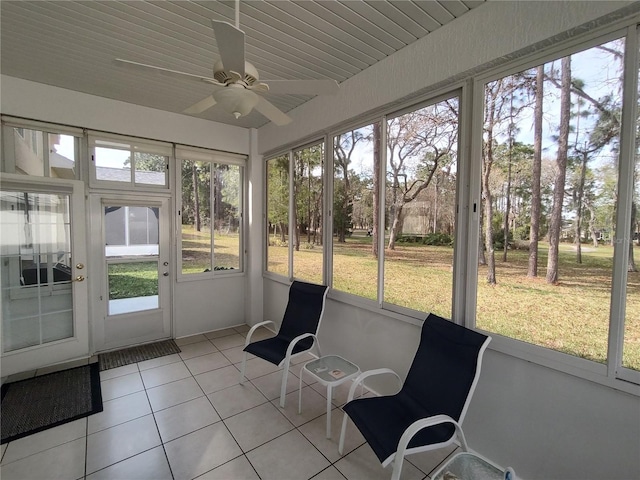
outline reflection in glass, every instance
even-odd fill
[[[2,280],[1,296],[2,310],[2,350],[6,352],[46,343],[74,336],[71,275],[70,204],[68,195],[10,191],[1,191],[0,196],[0,269]]]

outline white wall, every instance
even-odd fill
[[[35,120],[184,144],[243,154],[250,154],[250,130],[130,104],[2,75],[0,79],[1,113]],[[174,333],[179,337],[245,323],[246,319],[245,305],[247,274],[240,276],[225,276],[213,280],[180,282],[174,285]]]
[[[0,109],[2,114],[90,129],[141,137],[244,154],[249,154],[249,133],[247,129],[135,105],[16,78],[3,75],[0,78]]]
[[[631,479],[640,477],[640,398],[585,380],[494,351],[488,350],[479,386],[467,416],[465,430],[471,448],[504,466],[511,465],[524,479]],[[592,27],[599,23],[595,20],[626,5],[638,12],[639,3],[605,1],[583,2],[574,1],[564,2],[496,1],[485,4],[342,84],[338,96],[317,98],[290,112],[294,122],[285,128],[266,125],[259,130],[259,152],[264,153],[324,131],[340,123],[402,99],[415,92],[576,27],[592,21]],[[355,361],[363,370],[386,366],[406,374],[419,338],[419,327],[396,318],[329,299],[320,334],[323,352],[340,354]],[[287,299],[287,285],[265,278],[264,287],[264,318],[280,321]]]

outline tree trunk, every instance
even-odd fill
[[[508,246],[509,238],[509,218],[511,207],[511,201],[510,197],[511,193],[512,171],[511,153],[512,149],[512,144],[510,147],[509,157],[508,172],[506,194],[506,202],[504,220],[503,226],[504,234],[503,263],[507,261]]]
[[[381,166],[380,146],[381,136],[380,129],[382,125],[378,122],[373,124],[373,204],[372,247],[372,253],[374,258],[378,259],[378,247],[379,223],[379,211],[378,207],[380,195],[379,175]]]
[[[559,245],[562,226],[562,214],[566,174],[568,146],[570,111],[571,63],[571,57],[566,57],[561,60],[562,79],[561,77],[560,128],[558,143],[558,151],[556,161],[558,173],[554,183],[553,203],[550,221],[549,236],[549,248],[546,279],[548,284],[556,284],[559,279],[558,267],[559,261]]]
[[[585,182],[588,157],[588,153],[583,151],[583,157],[581,165],[581,169],[578,189],[576,193],[576,213],[574,235],[574,243],[576,250],[576,262],[582,265],[581,244],[582,219],[583,209],[583,200]]]
[[[394,210],[392,224],[390,231],[390,235],[388,247],[391,251],[395,249],[395,243],[397,234],[402,230],[402,223],[401,219],[403,208],[403,204],[394,206]]]
[[[192,167],[192,181],[193,185],[194,207],[194,218],[195,230],[200,233],[201,227],[200,208],[198,188],[197,173],[197,168],[195,164]]]
[[[537,277],[538,251],[539,233],[541,209],[541,171],[542,137],[543,104],[544,82],[544,65],[537,67],[536,84],[536,100],[534,117],[534,152],[532,182],[531,213],[529,252],[527,277]]]

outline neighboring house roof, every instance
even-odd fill
[[[96,178],[102,181],[131,182],[131,169],[122,169],[110,167],[102,167],[96,166]],[[164,172],[139,171],[139,170],[135,172],[135,179],[137,184],[160,185],[164,186],[166,183],[166,176]]]

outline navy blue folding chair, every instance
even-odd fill
[[[347,419],[351,418],[384,467],[394,462],[392,480],[399,480],[405,455],[445,447],[458,438],[464,451],[468,449],[461,426],[479,377],[483,354],[491,338],[430,313],[423,325],[420,343],[404,383],[396,395],[353,399],[356,389],[366,378],[380,374],[393,374],[402,382],[397,373],[386,368],[363,372],[354,382],[350,390],[347,404],[342,408],[345,412],[338,451],[343,453]]]
[[[246,338],[242,363],[240,384],[244,382],[247,353],[252,354],[280,367],[283,367],[283,374],[280,398],[280,405],[283,409],[285,405],[286,386],[291,359],[312,350],[315,344],[319,357],[321,353],[317,334],[323,315],[328,287],[323,285],[317,285],[298,281],[294,281],[290,287],[288,302],[280,328],[276,336],[251,343],[251,337],[256,329],[270,323],[276,325],[271,321],[264,321],[253,326],[249,331]]]

